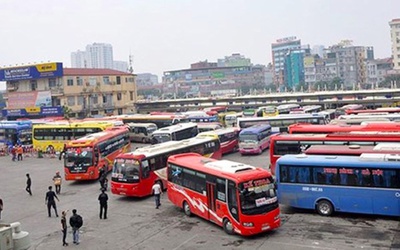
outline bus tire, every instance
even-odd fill
[[[142,142],[143,144],[147,142],[146,139],[147,138],[142,138]]]
[[[192,214],[191,211],[189,204],[185,201],[183,203],[183,210],[186,216],[191,217]]]
[[[223,221],[223,228],[226,233],[230,235],[233,235],[234,233],[234,229],[232,224],[230,220],[226,218]]]
[[[331,202],[327,200],[319,200],[316,206],[316,211],[317,209],[318,214],[325,216],[330,216],[333,212],[333,206]]]

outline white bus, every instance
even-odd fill
[[[197,136],[198,132],[198,127],[196,123],[188,122],[190,123],[182,123],[162,128],[159,129],[153,132],[152,135],[151,143],[154,144],[160,143],[168,141],[179,141],[185,139],[191,138]]]
[[[288,126],[294,124],[298,123],[317,124],[322,124],[320,125],[328,124],[328,121],[324,115],[314,114],[300,114],[290,115],[284,114],[286,115],[281,115],[270,117],[248,117],[238,118],[237,125],[238,128],[243,129],[258,124],[267,124],[271,125],[271,133],[277,133],[288,132]]]
[[[131,142],[138,142],[147,143],[151,142],[151,139],[152,133],[158,129],[155,123],[128,123],[126,124],[128,127],[130,132],[129,133]]]
[[[225,119],[225,123],[226,127],[234,127],[236,124],[239,117],[243,117],[243,113],[228,113],[230,114],[226,114]]]
[[[299,109],[301,106],[298,104],[285,104],[277,106],[278,113],[281,114],[289,114],[291,110],[292,111],[296,109]]]

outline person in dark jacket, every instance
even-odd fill
[[[72,227],[73,237],[73,243],[77,245],[80,243],[79,238],[79,228],[82,226],[83,220],[81,216],[77,214],[77,210],[75,209],[72,210],[73,215],[70,218],[70,226]]]
[[[105,192],[105,189],[102,189],[102,193],[100,194],[98,198],[100,205],[100,216],[99,214],[100,219],[107,219],[107,215],[108,201],[108,196]],[[103,209],[104,211],[104,218],[103,215]]]
[[[63,235],[62,239],[63,243],[63,246],[68,246],[68,243],[66,242],[67,228],[66,215],[67,211],[62,211],[61,222],[61,227]]]
[[[105,180],[107,175],[106,169],[107,168],[104,167],[100,168],[99,172],[99,176],[100,190],[104,189]]]
[[[31,186],[31,179],[29,173],[26,174],[27,179],[26,184],[26,190],[32,197]]]
[[[54,191],[52,191],[52,186],[49,186],[48,189],[49,190],[46,194],[45,199],[45,204],[47,205],[48,211],[48,216],[51,217],[51,208],[52,206],[55,211],[56,217],[58,217],[58,216],[55,200],[56,198],[58,202],[59,200],[59,199]]]

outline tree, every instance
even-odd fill
[[[393,75],[389,75],[385,76],[384,80],[380,83],[379,82],[379,87],[382,88],[392,88],[392,84],[396,88],[400,87],[400,74],[391,74]]]

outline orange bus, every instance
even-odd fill
[[[275,174],[275,168],[277,160],[283,155],[290,154],[298,154],[302,153],[310,147],[314,145],[355,145],[374,146],[380,143],[400,143],[400,133],[363,131],[361,132],[338,133],[326,134],[275,134],[270,137],[270,168],[272,173]]]
[[[382,131],[395,132],[400,131],[400,123],[386,123],[379,122],[375,123],[370,123],[363,125],[335,124],[320,125],[308,124],[295,124],[289,125],[288,130],[290,134],[310,133],[321,134],[326,134],[338,132],[366,131]]]
[[[219,138],[194,138],[178,141],[170,141],[137,149],[131,152],[119,155],[115,160],[111,180],[111,190],[113,194],[128,196],[142,197],[151,195],[152,191],[152,186],[156,180],[159,180],[162,188],[166,187],[166,171],[167,159],[170,155],[189,152],[195,152],[205,156],[217,159],[221,159],[222,156]]]
[[[112,168],[112,163],[118,154],[128,152],[130,149],[130,145],[129,130],[125,127],[116,127],[112,128],[108,128],[104,131],[88,135],[75,140],[69,141],[66,145],[66,149],[64,169],[65,177],[66,180],[87,180],[98,179],[100,170],[102,168],[109,172]]]
[[[168,160],[167,174],[168,178],[168,198],[172,203],[181,208],[187,216],[194,214],[204,219],[209,220],[222,227],[227,234],[232,234],[236,233],[245,236],[257,234],[275,229],[280,226],[280,211],[273,178],[270,172],[264,169],[236,162],[225,160],[219,160],[205,158],[198,154],[192,153],[187,153],[170,156]]]

